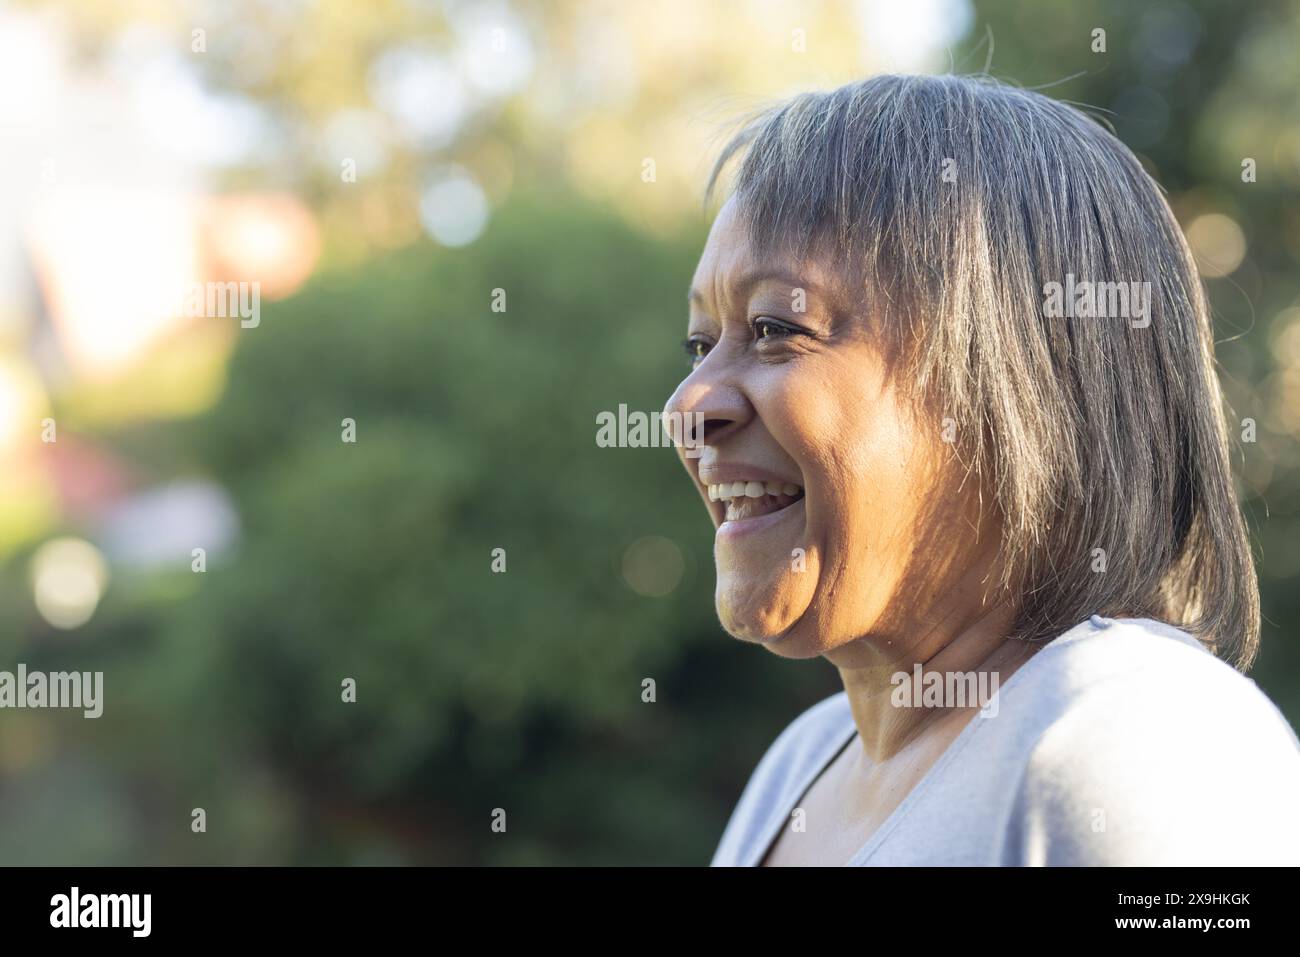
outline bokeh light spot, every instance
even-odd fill
[[[72,537],[50,540],[38,549],[31,560],[31,579],[36,607],[43,618],[52,626],[66,630],[75,629],[85,624],[95,612],[108,581],[108,567],[99,550],[86,541]]]
[[[1220,278],[1231,274],[1239,267],[1246,254],[1246,242],[1244,234],[1238,224],[1228,216],[1217,213],[1210,213],[1196,217],[1187,228],[1186,235],[1201,273],[1208,278]]]
[[[486,226],[488,218],[488,204],[483,191],[474,180],[464,173],[458,172],[444,176],[425,189],[420,202],[421,220],[430,236],[443,245],[453,247],[465,246],[479,237]]]
[[[623,577],[630,588],[638,594],[649,597],[662,597],[672,592],[681,581],[685,566],[681,550],[675,542],[661,536],[648,536],[638,540],[628,547],[623,556],[622,569]]]

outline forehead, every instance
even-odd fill
[[[840,290],[842,282],[835,269],[829,267],[823,258],[813,255],[801,257],[774,244],[771,249],[761,249],[752,242],[737,200],[733,195],[723,206],[713,224],[692,280],[690,299],[701,305],[746,294],[751,288],[764,283],[804,288],[810,293],[832,294]]]

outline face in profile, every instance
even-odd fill
[[[961,483],[950,445],[944,442],[942,412],[917,408],[880,333],[870,289],[858,288],[819,262],[763,258],[749,245],[735,197],[719,212],[693,278],[687,343],[693,367],[665,409],[704,424],[698,457],[680,455],[715,524],[716,608],[727,632],[793,658],[827,654],[840,665],[892,644],[898,652],[917,631],[960,612],[959,605],[983,602],[982,586],[996,542],[972,482]]]

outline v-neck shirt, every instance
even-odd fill
[[[1287,721],[1255,683],[1210,653],[1190,634],[1155,620],[1093,617],[1046,644],[1002,684],[993,703],[971,719],[907,795],[859,848],[845,847],[837,860],[853,866],[1133,865],[1300,864],[1300,743]],[[814,705],[786,728],[763,757],[746,786],[711,862],[715,866],[758,866],[793,815],[810,786],[857,736],[846,695],[842,692]]]

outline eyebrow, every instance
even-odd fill
[[[759,270],[742,275],[735,285],[737,292],[743,294],[756,284],[766,281],[779,281],[796,288],[803,288],[809,291],[820,291],[820,287],[817,283],[784,270]],[[694,288],[690,288],[687,299],[688,304],[705,305],[705,294]]]

